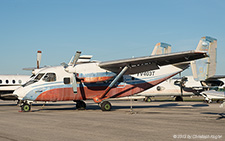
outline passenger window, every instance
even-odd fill
[[[22,82],[22,80],[17,81],[19,82],[20,85]]]
[[[9,80],[6,80],[6,84],[10,83],[9,82]]]
[[[12,82],[14,85],[16,81],[14,80],[12,80]]]
[[[64,84],[70,84],[70,78],[68,77],[66,78],[64,78]]]
[[[0,85],[2,82],[2,80],[0,80]]]
[[[56,77],[55,73],[48,73],[44,76],[43,80],[46,82],[51,82],[56,81]]]

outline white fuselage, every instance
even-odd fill
[[[31,81],[26,84],[28,84],[14,91],[14,94],[16,94],[20,100],[41,101],[55,101],[74,100],[91,99],[103,93],[106,88],[117,74],[114,73],[101,68],[98,66],[98,62],[93,63],[85,63],[77,65],[73,68],[66,70],[61,66],[55,67],[51,67],[41,70],[36,76],[43,74],[40,78]],[[113,87],[107,95],[109,97],[122,97],[135,94],[141,91],[143,91],[156,85],[182,71],[182,69],[171,65],[163,66],[156,70],[144,72],[132,75],[123,75],[123,81],[118,82],[115,87]],[[54,74],[55,77],[53,81],[47,82],[45,78],[47,74]],[[76,84],[77,93],[74,93],[73,88],[74,83]],[[75,75],[80,82],[74,82],[74,76]],[[69,80],[70,79],[69,83],[65,82],[65,80]]]

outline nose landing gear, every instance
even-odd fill
[[[26,102],[21,102],[20,105],[22,113],[23,112],[30,112],[31,110],[31,102],[24,101]]]

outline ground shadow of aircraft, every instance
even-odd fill
[[[210,106],[207,104],[194,104],[192,105],[188,104],[170,103],[165,103],[167,104],[153,105],[132,105],[133,110],[134,109],[138,109],[155,108],[172,108],[170,107],[177,108],[181,108],[183,109],[188,108],[203,107]],[[46,105],[42,108],[36,110],[32,110],[32,112],[41,111],[57,111],[66,110],[76,110],[75,105],[76,104],[71,103],[67,103],[59,104],[61,103],[57,103],[55,104],[44,104]],[[97,105],[94,103],[89,103],[86,108],[86,110],[93,111],[101,110],[98,105]],[[131,109],[131,106],[129,105],[119,105],[121,106],[114,105],[112,109],[112,111],[115,111],[121,109]],[[74,107],[60,107],[62,106],[66,106],[68,105],[74,105]],[[32,106],[44,106],[41,104],[35,104]],[[52,106],[59,106],[54,108]],[[189,106],[187,107],[182,107],[184,106]]]
[[[219,115],[219,117],[215,120],[218,120],[225,119],[225,113],[218,113],[208,112],[204,112],[200,114],[206,114],[215,115]]]

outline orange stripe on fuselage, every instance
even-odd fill
[[[106,76],[104,77],[90,77],[78,78],[82,80],[83,80],[84,83],[92,83],[105,81],[109,80],[113,78],[113,76]]]

